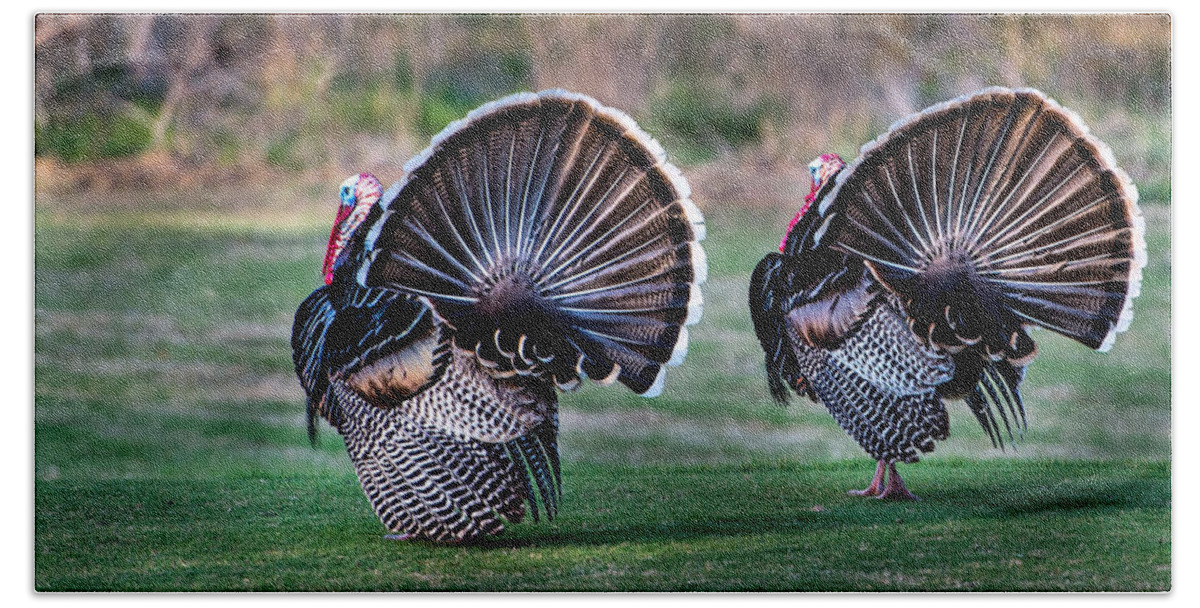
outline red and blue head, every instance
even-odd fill
[[[828,153],[814,159],[808,166],[812,184],[809,192],[804,199],[804,203],[798,212],[791,221],[778,249],[783,253],[787,240],[787,236],[816,200],[818,195],[834,178],[846,164],[838,154]]]
[[[352,176],[342,183],[339,193],[340,203],[330,236],[322,272],[327,285],[332,282],[334,266],[338,256],[345,247],[354,231],[366,217],[371,208],[381,197],[383,191],[380,183],[376,177],[369,173],[361,173]]]

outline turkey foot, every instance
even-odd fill
[[[882,493],[878,494],[877,498],[881,500],[903,500],[914,501],[921,499],[908,491],[897,470],[894,462],[888,465],[887,483]],[[879,466],[882,470],[882,461]]]
[[[882,460],[878,462],[876,471],[873,479],[868,487],[862,490],[849,490],[848,494],[854,496],[880,496],[884,491],[883,485],[884,485],[885,470],[886,463]]]
[[[411,541],[416,539],[416,535],[405,533],[399,534],[392,534],[384,535],[384,540],[401,541]]]

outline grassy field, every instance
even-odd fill
[[[1132,329],[1104,356],[1046,332],[1037,332],[1041,353],[1024,384],[1031,428],[1015,451],[994,451],[963,404],[951,403],[952,437],[920,464],[903,467],[910,488],[926,500],[913,505],[848,498],[843,490],[866,484],[873,464],[818,405],[796,400],[788,409],[771,404],[744,301],[749,270],[776,243],[792,209],[755,213],[712,202],[707,207],[711,269],[704,320],[695,329],[688,362],[668,376],[667,391],[654,401],[596,386],[563,396],[564,506],[559,520],[521,523],[483,547],[452,548],[390,542],[366,503],[336,434],[326,426],[316,450],[305,439],[302,393],[294,378],[287,341],[294,307],[316,284],[332,209],[325,193],[297,193],[304,200],[282,218],[170,200],[139,201],[140,213],[40,196],[35,215],[35,587],[40,590],[365,590],[388,589],[559,590],[1162,590],[1171,588],[1170,209],[1147,200],[1150,261]]]

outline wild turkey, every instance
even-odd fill
[[[618,381],[642,396],[655,396],[662,390],[666,367],[680,364],[687,352],[688,326],[698,322],[703,307],[699,287],[706,275],[703,220],[678,169],[667,163],[662,148],[625,115],[584,96],[561,91],[514,95],[478,108],[434,138],[430,147],[404,166],[404,179],[384,193],[375,177],[363,173],[345,181],[324,264],[325,285],[312,293],[297,310],[292,340],[296,371],[308,396],[309,434],[314,438],[318,414],[342,434],[366,495],[393,538],[461,542],[500,532],[507,522],[522,521],[526,501],[537,519],[535,485],[547,517],[555,516],[561,495],[556,388],[570,390],[589,377],[602,384]]]
[[[844,430],[879,463],[868,488],[850,493],[888,498],[915,498],[905,487],[894,463],[913,462],[950,434],[944,399],[963,398],[994,444],[1001,448],[1027,425],[1019,386],[1037,348],[1026,329],[1042,326],[1104,352],[1130,323],[1146,257],[1136,189],[1116,166],[1109,150],[1089,133],[1078,117],[1037,91],[993,88],[929,108],[894,124],[888,132],[863,148],[858,159],[848,167],[835,155],[820,156],[809,166],[813,184],[777,252],[764,256],[752,275],[749,298],[756,334],[764,350],[769,389],[777,402],[786,402],[789,389],[823,403]]]

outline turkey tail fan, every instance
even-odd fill
[[[1107,350],[1132,319],[1131,303],[1140,291],[1141,270],[1145,263],[1144,225],[1134,185],[1116,165],[1108,148],[1090,134],[1078,117],[1037,91],[995,88],[935,106],[897,123],[884,135],[863,147],[860,157],[838,175],[835,186],[818,206],[828,226],[824,243],[865,259],[875,277],[901,297],[916,334],[953,352],[978,343],[993,361],[1004,357],[1021,365],[1032,357],[1036,348],[1022,327],[1041,325],[1099,350]]]
[[[373,214],[360,230],[364,258],[357,278],[365,286],[383,286],[428,298],[441,317],[454,328],[457,347],[472,351],[495,375],[548,373],[561,388],[572,388],[585,376],[604,383],[618,380],[639,394],[652,396],[661,391],[666,366],[681,363],[687,347],[687,326],[698,321],[703,308],[699,286],[706,278],[703,216],[689,198],[689,187],[676,168],[666,162],[662,148],[625,115],[584,96],[557,90],[511,96],[476,109],[434,138],[430,147],[405,166],[405,178],[379,202],[382,212]]]

